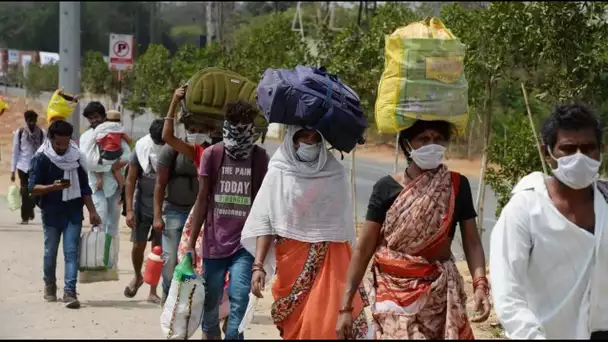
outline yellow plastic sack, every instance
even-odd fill
[[[4,101],[2,97],[0,97],[0,114],[1,116],[4,112],[5,111],[9,109],[9,107]]]
[[[416,22],[399,28],[385,40],[385,68],[379,85],[375,108],[375,118],[378,131],[383,134],[394,134],[409,127],[417,120],[443,120],[454,124],[459,134],[464,134],[468,119],[468,86],[464,73],[465,47],[438,18],[428,18],[421,22]]]
[[[17,210],[21,208],[21,201],[20,190],[19,186],[15,185],[11,185],[9,188],[8,192],[7,197],[8,206],[9,210],[13,211]]]
[[[64,97],[73,98],[73,96],[65,93],[61,94],[61,90],[56,90],[53,94],[48,104],[47,109],[47,121],[50,123],[52,120],[57,119],[66,120],[73,112],[76,107],[76,101],[70,101]]]

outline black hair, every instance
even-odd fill
[[[34,111],[30,110],[26,110],[24,114],[24,118],[26,121],[33,120],[37,120],[38,116],[38,114]]]
[[[73,127],[69,122],[62,120],[56,120],[52,122],[48,128],[48,136],[49,138],[53,138],[56,136],[67,137],[71,137],[73,133]]]
[[[253,123],[258,113],[257,107],[246,101],[238,100],[240,101],[230,102],[226,105],[225,114],[225,119],[233,124],[248,124]]]
[[[409,158],[409,154],[407,151],[408,146],[407,142],[410,141],[418,135],[427,130],[432,130],[436,131],[442,135],[447,141],[450,141],[454,130],[454,126],[450,123],[446,121],[440,120],[429,121],[423,120],[417,120],[413,125],[408,128],[404,130],[400,131],[398,141],[400,147],[407,157]]]
[[[601,121],[595,113],[587,106],[580,104],[565,104],[555,107],[547,119],[544,121],[541,132],[541,137],[544,144],[553,150],[557,141],[558,130],[577,131],[587,129],[593,129],[598,146],[602,144],[603,140],[603,129]]]
[[[165,121],[162,119],[155,119],[151,124],[149,129],[149,133],[152,139],[155,143],[159,143],[164,142],[162,138],[162,133]]]
[[[96,101],[92,101],[87,104],[83,111],[83,115],[85,118],[89,118],[90,116],[94,114],[98,114],[102,116],[104,119],[106,116],[106,112],[105,108],[100,102]]]

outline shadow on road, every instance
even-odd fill
[[[91,300],[83,301],[82,304],[83,307],[111,308],[134,309],[151,309],[160,310],[160,306],[156,304],[148,302],[144,300]]]

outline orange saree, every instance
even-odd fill
[[[459,185],[460,174],[449,172],[444,165],[436,170],[425,172],[406,185],[387,213],[386,219],[381,230],[381,239],[373,260],[372,272],[374,285],[370,294],[373,302],[374,334],[375,339],[474,339],[466,311],[466,297],[463,280],[456,267],[453,258],[443,262],[431,261],[441,247],[450,242],[448,236],[452,221],[455,201]]]
[[[308,243],[286,238],[276,238],[275,252],[277,264],[275,282],[272,287],[272,293],[275,301],[271,310],[272,319],[280,332],[283,339],[291,340],[312,339],[338,339],[335,331],[340,307],[340,301],[346,282],[347,267],[351,257],[351,246],[346,242],[342,243],[332,242]],[[363,309],[368,305],[365,293],[362,289],[353,301],[353,314],[354,322],[352,339],[364,339],[368,331],[368,323]]]

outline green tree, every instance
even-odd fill
[[[179,80],[171,72],[171,66],[172,60],[169,52],[163,45],[150,45],[148,49],[137,61],[132,75],[133,81],[130,94],[125,107],[130,110],[141,111],[141,105],[144,103],[153,112],[158,115],[165,115],[168,109],[173,91],[176,87]]]
[[[373,126],[373,112],[378,86],[384,67],[384,48],[385,36],[395,31],[398,27],[405,26],[420,19],[410,8],[406,3],[398,3],[390,2],[378,8],[367,31],[352,24],[343,31],[338,33],[329,31],[326,27],[321,30],[317,44],[317,52],[316,61],[318,65],[326,66],[330,72],[336,74],[360,96],[362,105],[365,110],[368,121],[368,125]]]
[[[237,30],[235,34],[236,44],[225,55],[225,67],[242,75],[255,82],[259,81],[264,71],[268,68],[293,68],[299,64],[305,64],[310,60],[307,46],[298,33],[291,30],[291,18],[282,13],[266,16],[249,26]]]
[[[54,91],[58,86],[58,65],[55,64],[41,65],[34,63],[30,63],[27,68],[26,75],[24,79],[24,86],[27,96],[33,98],[38,98],[43,91]]]

